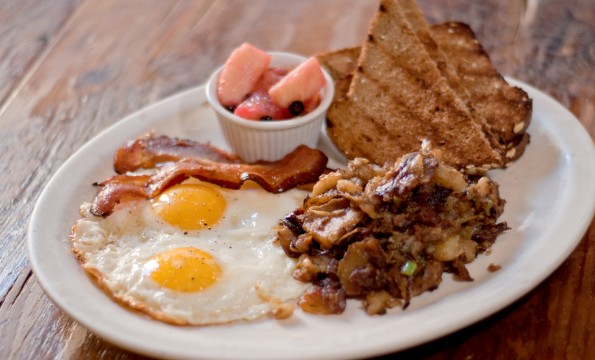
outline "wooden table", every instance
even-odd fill
[[[369,21],[377,6],[376,0],[193,0],[3,0],[0,5],[0,154],[0,359],[48,359],[52,358],[131,359],[140,357],[103,341],[73,321],[45,295],[31,270],[26,249],[27,225],[36,200],[49,178],[71,154],[100,131],[130,113],[164,97],[204,82],[215,67],[222,63],[233,48],[246,41],[265,49],[285,50],[306,54],[356,45],[364,39]],[[595,2],[588,0],[493,0],[478,2],[447,0],[419,0],[420,5],[431,23],[453,19],[469,23],[501,72],[533,85],[554,97],[573,112],[591,135],[595,138]],[[513,304],[484,320],[448,336],[399,354],[404,358],[451,359],[492,358],[580,359],[595,358],[595,221],[571,256],[543,283]]]

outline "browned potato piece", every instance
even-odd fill
[[[315,314],[338,314],[344,311],[346,304],[346,295],[337,282],[330,279],[326,279],[319,285],[314,285],[306,290],[306,291],[299,300],[298,304],[304,312]]]
[[[378,239],[373,238],[369,238],[363,241],[354,243],[349,246],[343,258],[339,262],[337,274],[341,285],[348,296],[356,296],[364,294],[370,290],[381,289],[384,285],[386,277],[382,269],[386,266],[383,252]]]

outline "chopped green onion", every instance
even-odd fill
[[[489,217],[493,204],[493,203],[491,199],[488,199],[487,203],[484,207],[484,211],[487,217],[488,215]]]
[[[401,269],[401,273],[407,276],[412,276],[414,273],[417,267],[417,263],[415,261],[411,260],[407,260]]]

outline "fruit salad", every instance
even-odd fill
[[[320,102],[320,92],[326,83],[320,64],[316,58],[312,57],[293,69],[270,67],[271,55],[249,44],[245,43],[232,52],[225,64],[217,83],[217,96],[220,103],[231,112],[238,116],[249,120],[264,121],[289,119],[304,115],[316,108]]]

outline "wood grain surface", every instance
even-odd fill
[[[247,40],[260,48],[310,54],[359,44],[365,37],[368,24],[377,6],[377,0],[178,0],[3,0],[0,4],[0,240],[0,359],[133,359],[142,358],[103,341],[73,321],[44,294],[29,266],[26,245],[27,227],[36,199],[53,173],[74,152],[97,133],[132,112],[176,92],[201,84],[235,47]],[[595,0],[489,0],[485,1],[418,0],[430,23],[455,20],[469,22],[501,73],[528,83],[555,97],[577,117],[594,139],[595,135]],[[397,354],[406,359],[595,359],[595,225],[594,221],[573,254],[544,282],[516,302],[488,318],[448,336]]]

